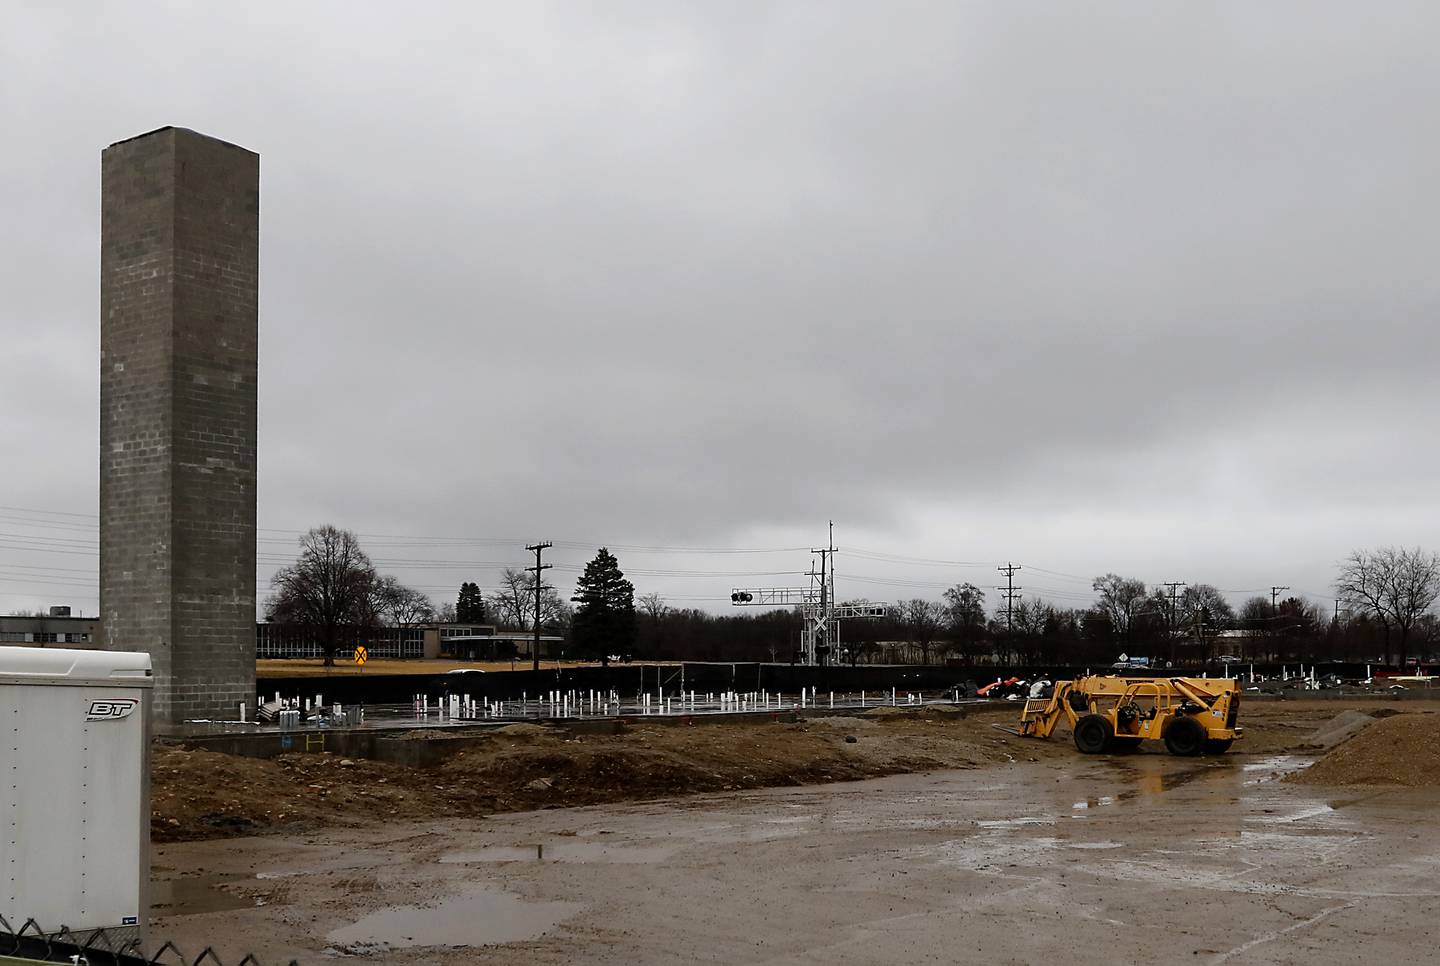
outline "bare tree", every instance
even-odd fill
[[[295,564],[277,571],[270,582],[275,592],[267,603],[269,619],[297,627],[313,637],[320,646],[326,666],[332,666],[345,629],[374,626],[378,622],[376,589],[379,584],[374,568],[352,532],[325,525],[311,530],[299,539],[301,553]]]
[[[973,660],[978,643],[984,635],[986,622],[985,593],[973,583],[966,582],[944,591],[950,633],[964,659]]]
[[[523,630],[532,627],[535,614],[535,574],[522,569],[508,568],[502,573],[499,590],[489,596],[488,601],[493,617],[503,628]],[[540,606],[540,620],[542,627],[548,624],[555,624],[561,616],[561,600],[552,587],[542,587]]]
[[[669,608],[659,593],[653,592],[636,597],[637,610],[653,622],[658,622],[668,612]]]
[[[923,663],[928,664],[930,649],[938,638],[945,623],[946,609],[938,603],[920,598],[908,600],[900,602],[895,609],[897,621],[911,642],[919,647]]]
[[[401,584],[394,576],[385,576],[378,581],[375,591],[380,610],[389,620],[392,626],[408,627],[435,619],[435,609],[431,600],[422,592]]]
[[[1440,555],[1417,548],[1410,549],[1389,547],[1372,550],[1355,550],[1342,562],[1335,586],[1338,594],[1348,605],[1370,614],[1382,626],[1385,662],[1389,665],[1391,656],[1391,628],[1399,631],[1399,657],[1402,667],[1407,660],[1409,639],[1412,631],[1440,596]]]
[[[512,629],[524,629],[528,624],[528,611],[533,608],[533,591],[529,572],[520,569],[506,568],[501,577],[499,590],[489,595],[488,602],[492,616],[501,627]]]
[[[1040,661],[1046,627],[1054,609],[1040,598],[1022,599],[1013,605],[1008,623],[1009,627],[1005,635],[1007,648],[1017,652],[1021,660],[1028,662]]]
[[[1022,600],[1014,606],[1012,621],[1015,632],[1021,635],[1037,638],[1044,633],[1046,624],[1054,609],[1045,601],[1037,597]]]
[[[1200,583],[1186,587],[1179,599],[1180,611],[1178,623],[1192,635],[1197,644],[1202,645],[1204,656],[1208,658],[1210,643],[1219,631],[1227,629],[1233,624],[1235,617],[1233,608],[1221,592],[1212,585]]]
[[[547,613],[547,601],[542,598],[542,614],[544,625],[568,639],[571,635],[575,614],[575,608],[571,603],[557,596],[553,590],[542,592],[549,594],[549,607]]]
[[[1144,581],[1132,578],[1125,578],[1113,573],[1094,578],[1092,589],[1100,595],[1094,609],[1108,621],[1116,640],[1123,641],[1128,639],[1137,618],[1147,612],[1149,606]]]

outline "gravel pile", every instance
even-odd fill
[[[1286,779],[1303,784],[1339,786],[1360,785],[1381,785],[1423,787],[1440,786],[1440,714],[1433,712],[1395,714],[1374,722],[1324,755],[1311,767]]]
[[[1304,750],[1330,750],[1374,723],[1377,718],[1365,712],[1356,710],[1348,710],[1339,714],[1306,737],[1300,746]]]

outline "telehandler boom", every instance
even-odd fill
[[[1063,718],[1071,728],[1077,749],[1086,755],[1135,749],[1142,740],[1163,740],[1170,754],[1186,756],[1225,753],[1244,731],[1236,722],[1240,702],[1237,681],[1225,679],[1091,676],[1056,683],[1051,697],[1027,699],[1016,734],[1048,739]]]

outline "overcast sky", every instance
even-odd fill
[[[96,612],[99,153],[108,143],[172,123],[238,143],[261,154],[260,585],[306,527],[329,522],[360,532],[380,566],[446,600],[465,578],[492,587],[501,566],[525,564],[524,543],[551,538],[562,592],[601,542],[614,549],[640,592],[658,591],[677,604],[726,609],[732,585],[795,585],[835,519],[841,597],[933,597],[958,580],[994,586],[998,562],[1022,563],[1021,586],[1061,604],[1084,604],[1096,573],[1215,584],[1239,599],[1277,584],[1326,596],[1337,560],[1354,547],[1401,544],[1440,549],[1436,369],[1440,234],[1440,4],[1418,3],[676,3],[520,3],[6,4],[0,22],[0,185],[5,223],[0,242],[0,610],[66,602]],[[640,548],[760,548],[770,553],[688,553]]]

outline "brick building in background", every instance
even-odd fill
[[[160,727],[198,718],[234,718],[239,701],[254,701],[259,155],[189,130],[169,126],[110,146],[102,154],[100,520],[100,646],[106,649],[148,651],[155,670],[154,717]]]

